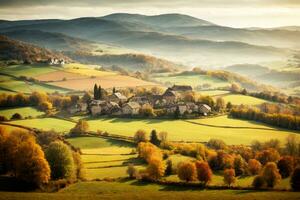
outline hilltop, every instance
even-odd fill
[[[5,36],[0,35],[0,60],[2,60],[7,61],[12,60],[20,62],[42,62],[46,61],[51,58],[64,59],[68,61],[70,60],[69,58],[60,53],[57,53],[44,48],[42,48],[35,46],[34,45],[11,39]]]

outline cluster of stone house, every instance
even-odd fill
[[[51,58],[48,60],[48,64],[51,65],[64,65],[66,63],[64,59]]]
[[[108,96],[102,100],[92,100],[88,105],[78,104],[74,109],[72,113],[76,113],[76,108],[80,112],[85,109],[90,111],[91,115],[95,116],[104,115],[118,116],[125,115],[138,115],[140,110],[144,106],[150,106],[154,109],[158,109],[163,110],[166,114],[171,115],[179,111],[179,114],[191,114],[193,113],[202,115],[206,115],[211,112],[211,108],[205,104],[190,102],[184,102],[179,100],[180,95],[185,92],[191,92],[193,87],[187,86],[182,86],[174,85],[173,87],[169,88],[161,95],[139,96],[135,96],[128,98],[118,92],[112,94]]]

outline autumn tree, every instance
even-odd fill
[[[46,151],[46,158],[50,166],[51,170],[51,177],[54,179],[59,179],[64,178],[71,179],[74,177],[75,173],[75,169],[74,162],[71,150],[70,149],[67,145],[61,142],[52,142],[49,146]]]
[[[145,142],[147,141],[147,134],[143,129],[142,131],[141,129],[137,131],[134,136],[134,140],[136,143]]]
[[[239,155],[237,155],[234,159],[234,167],[236,175],[236,176],[240,176],[245,174],[247,169],[247,164],[245,160]]]
[[[11,116],[11,120],[21,120],[23,118],[21,114],[17,113],[16,113]]]
[[[275,163],[273,162],[267,162],[262,171],[262,176],[266,182],[267,186],[272,188],[281,181],[281,176],[277,167]]]
[[[248,169],[251,175],[255,175],[259,174],[260,171],[262,166],[261,165],[261,164],[258,160],[254,159],[250,159],[248,162]]]
[[[84,165],[79,152],[76,152],[72,151],[72,156],[74,161],[75,169],[75,177],[78,179],[82,180],[86,180],[86,173]]]
[[[74,136],[84,134],[88,131],[89,127],[88,123],[87,122],[87,121],[80,119],[76,124],[74,128],[72,128],[70,132],[71,134],[72,135],[76,135]]]
[[[291,176],[290,182],[291,186],[292,189],[296,191],[300,191],[300,166],[299,166],[297,167],[296,167]]]
[[[155,145],[158,146],[160,145],[160,140],[158,138],[156,130],[152,130],[150,136],[150,142]]]
[[[257,153],[255,157],[256,159],[260,161],[263,165],[269,162],[276,162],[280,159],[280,155],[277,150],[273,149],[269,148],[271,149],[267,149]]]
[[[142,116],[147,117],[154,117],[155,115],[154,111],[152,106],[148,104],[143,105],[139,110],[139,114]]]
[[[45,102],[41,102],[38,106],[40,110],[45,111],[51,110],[53,107],[52,103],[48,101],[43,101]]]
[[[173,164],[172,160],[168,159],[166,163],[166,166],[165,175],[171,175],[173,172]]]
[[[285,148],[288,154],[289,155],[293,156],[297,155],[298,151],[298,142],[297,138],[295,134],[289,134],[291,135],[287,136],[286,141]]]
[[[162,143],[167,142],[168,134],[167,132],[161,131],[163,132],[159,132],[159,139]]]
[[[197,172],[196,167],[194,163],[190,161],[186,161],[184,162],[180,162],[177,167],[177,173],[180,180],[183,180],[187,182],[193,181],[197,180]]]
[[[33,184],[40,185],[46,183],[50,180],[50,168],[48,163],[45,158],[44,153],[39,145],[32,141],[28,142],[24,142],[20,144],[16,152],[15,157],[15,161],[16,177],[26,182],[35,183]]]
[[[293,171],[294,167],[294,160],[292,156],[284,156],[278,161],[277,166],[279,170],[280,175],[281,173],[282,178],[286,178],[290,176]]]
[[[223,180],[225,184],[228,184],[226,185],[230,186],[235,183],[236,179],[235,174],[235,170],[233,169],[225,169],[224,172],[223,176],[224,176]]]
[[[165,172],[165,166],[161,158],[159,157],[152,156],[147,167],[148,176],[152,179],[156,180],[163,176]]]
[[[158,158],[162,160],[162,154],[159,148],[158,148],[154,145],[152,143],[146,142],[140,142],[137,149],[138,151],[139,157],[142,158],[149,163],[152,158]]]
[[[220,97],[218,97],[216,101],[216,106],[215,106],[217,111],[219,111],[219,112],[224,110],[226,105],[224,99]]]
[[[197,161],[195,164],[197,170],[197,174],[198,180],[206,185],[211,181],[213,173],[212,172],[208,163],[204,161]]]

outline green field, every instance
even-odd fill
[[[168,139],[171,141],[185,141],[206,142],[212,138],[222,139],[228,144],[250,144],[253,140],[266,141],[272,138],[279,139],[283,145],[288,134],[298,134],[299,132],[276,128],[258,122],[236,119],[225,116],[220,116],[218,117],[197,119],[181,120],[170,120],[148,119],[111,118],[87,119],[91,131],[95,131],[99,130],[108,132],[108,133],[126,136],[133,136],[136,131],[140,129],[143,129],[149,133],[154,129],[158,131],[168,131]],[[76,125],[71,122],[63,120],[51,118],[45,118],[43,119],[37,119],[21,120],[10,122],[10,123],[33,127],[40,129],[49,130],[53,129],[59,132],[67,132]],[[76,117],[75,119],[80,119]]]
[[[22,108],[17,108],[1,109],[0,111],[0,115],[7,117],[9,120],[13,114],[17,113],[21,114],[23,118],[26,117],[30,116],[35,117],[39,116],[44,114],[44,112],[39,111],[35,108],[31,107],[20,107]]]
[[[136,167],[140,169],[143,168],[139,163],[139,160],[136,158],[138,154],[131,154],[132,150],[136,148],[131,144],[114,140],[107,139],[95,137],[80,137],[76,138],[71,138],[67,140],[74,146],[81,148],[82,154],[83,152],[82,158],[86,171],[86,178],[89,180],[96,179],[96,178],[100,179],[108,177],[110,178],[127,177],[126,171],[129,163],[139,164],[140,165]]]
[[[26,93],[30,93],[34,91],[41,91],[49,93],[58,92],[62,93],[69,92],[70,90],[62,88],[55,86],[44,84],[35,83],[27,82],[13,78],[8,76],[0,75],[0,88],[1,88],[9,90],[16,92]]]
[[[87,120],[91,130],[97,131],[98,130],[106,131],[110,133],[128,136],[133,136],[138,129],[143,129],[150,133],[151,130],[155,129],[158,131],[167,131],[169,134],[169,140],[176,141],[196,141],[205,142],[212,138],[216,138],[224,140],[227,144],[249,144],[254,140],[265,141],[274,138],[278,139],[283,143],[288,135],[295,132],[279,129],[255,122],[243,120],[229,118],[226,116],[222,116],[218,117],[190,120],[167,120],[145,119],[135,119],[113,118],[104,118]]]
[[[207,96],[215,96],[224,95],[230,93],[230,91],[222,90],[202,90],[198,92],[200,95]]]
[[[262,99],[254,97],[242,95],[236,94],[228,94],[230,95],[225,95],[221,97],[227,102],[225,103],[230,102],[234,105],[242,105],[240,104],[249,105],[258,105],[269,101]]]
[[[113,200],[111,199],[128,200],[132,199],[149,200],[158,199],[171,200],[181,200],[186,199],[197,200],[201,199],[210,200],[241,200],[239,199],[248,200],[264,200],[268,199],[277,200],[298,200],[300,197],[300,193],[294,192],[276,192],[256,191],[224,190],[203,190],[195,188],[186,188],[171,186],[163,186],[151,184],[145,184],[134,181],[123,181],[121,182],[80,182],[72,185],[64,189],[57,193],[26,193],[22,192],[18,193],[14,192],[0,192],[0,200],[11,200],[16,199],[29,200],[34,199],[47,200],[51,199],[52,200],[83,200],[105,199]]]
[[[229,84],[228,82],[220,80],[221,79],[214,78],[207,75],[179,75],[175,76],[162,75],[154,77],[154,81],[155,80],[162,83],[180,84],[183,85],[189,85],[193,87],[194,87],[205,84],[209,84],[214,88],[228,86]]]
[[[10,65],[12,66],[3,67],[1,68],[1,72],[7,74],[15,76],[23,76],[32,77],[43,74],[59,70],[61,68],[57,67],[44,65]]]
[[[53,130],[59,132],[69,132],[69,130],[75,126],[75,123],[63,120],[52,118],[40,118],[38,119],[32,119],[20,120],[8,122],[8,123],[25,126],[28,127],[35,128],[43,130]]]

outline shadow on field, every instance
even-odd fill
[[[25,192],[34,191],[36,188],[34,186],[24,182],[16,179],[16,178],[8,176],[0,176],[0,191],[18,192]]]

